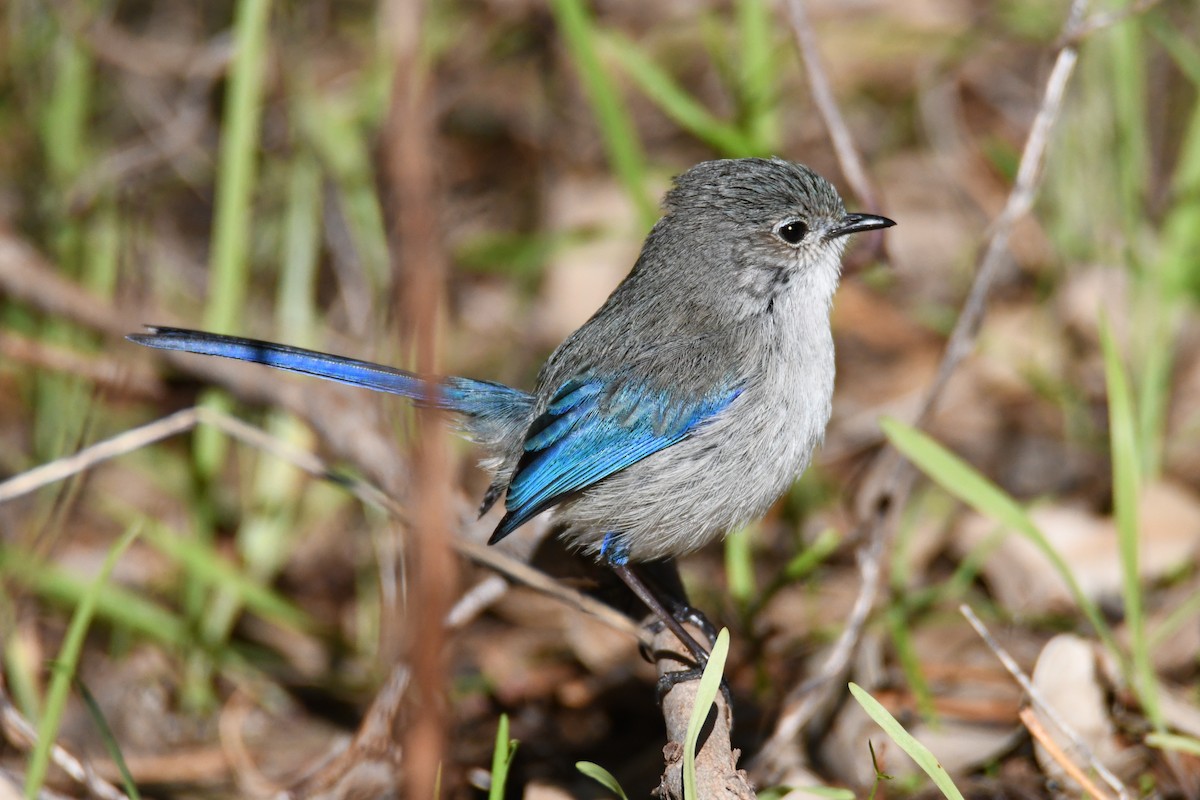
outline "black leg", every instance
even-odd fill
[[[700,670],[707,663],[708,653],[683,626],[679,619],[667,609],[658,598],[627,564],[611,564],[613,571],[634,593],[688,649],[696,660]]]

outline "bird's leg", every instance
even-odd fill
[[[678,639],[691,653],[696,660],[696,664],[689,668],[662,674],[656,685],[656,695],[660,706],[671,689],[677,684],[700,679],[707,664],[709,654],[683,626],[680,620],[673,614],[669,612],[658,598],[627,564],[610,564],[613,570],[651,611]],[[728,704],[732,705],[729,688],[726,680],[722,677],[721,688]]]
[[[712,625],[700,612],[686,603],[671,599],[675,614],[669,611],[659,597],[628,564],[628,552],[618,534],[607,533],[602,544],[601,554],[615,573],[661,622],[670,630],[695,658],[696,664],[689,668],[663,674],[655,688],[660,705],[665,697],[675,685],[700,678],[708,661],[709,654],[683,626],[684,621],[691,622],[699,628],[714,642],[716,637],[711,633]],[[731,693],[726,679],[722,676],[721,689],[728,704],[732,706]]]
[[[611,567],[617,575],[649,609],[684,645],[695,658],[700,669],[707,663],[708,653],[684,627],[680,620],[670,613],[659,599],[637,575],[628,564],[609,563]]]
[[[708,652],[684,628],[681,621],[667,609],[656,593],[637,575],[629,565],[629,548],[623,537],[618,532],[607,532],[601,544],[600,554],[623,582],[678,639],[692,654],[701,670],[707,662]]]

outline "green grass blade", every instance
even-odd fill
[[[133,800],[140,800],[140,794],[114,734],[107,722],[95,698],[85,684],[81,681],[75,679],[74,684],[84,703],[111,759],[118,769],[126,795]]]
[[[488,795],[489,800],[503,800],[509,770],[518,745],[517,741],[509,739],[509,721],[507,715],[502,714],[499,721],[493,754],[491,774],[491,782]]]
[[[1200,757],[1200,739],[1182,735],[1161,733],[1153,733],[1147,735],[1144,740],[1147,745],[1160,749],[1185,753],[1192,756]]]
[[[623,800],[628,800],[628,796],[613,775],[600,765],[586,761],[578,761],[575,765],[579,772],[596,781]]]
[[[102,591],[118,559],[138,536],[138,529],[132,526],[109,551],[98,575],[83,592],[74,612],[56,660],[38,728],[38,739],[30,758],[26,777],[25,794],[27,798],[37,798],[44,783],[50,761],[51,751],[54,746],[87,631],[99,605]]]
[[[784,575],[788,581],[796,581],[806,576],[814,570],[836,551],[841,542],[841,535],[834,528],[828,528],[823,530],[811,544],[789,560],[784,570]]]
[[[741,67],[739,77],[744,120],[743,126],[750,141],[752,150],[747,154],[768,155],[778,150],[778,116],[775,100],[778,60],[772,40],[775,23],[772,5],[762,0],[739,0],[736,4],[737,24],[740,42]]]
[[[892,641],[900,668],[915,700],[918,714],[925,720],[936,720],[937,714],[932,692],[921,669],[921,660],[912,639],[911,634],[916,622],[905,602],[901,600],[893,603],[884,613],[885,626]]]
[[[725,563],[729,595],[740,605],[745,606],[757,595],[752,548],[752,533],[750,528],[744,527],[729,534],[724,541]]]
[[[145,530],[144,536],[148,543],[184,569],[191,578],[236,596],[237,601],[268,619],[302,632],[312,631],[315,623],[308,615],[279,595],[259,584],[221,556],[205,543],[175,535],[171,531],[152,525]]]
[[[223,114],[216,189],[209,295],[203,323],[208,330],[230,333],[243,313],[246,288],[248,284],[247,253],[252,219],[251,204],[256,178],[256,158],[263,103],[270,0],[240,0],[236,6],[234,29],[235,52]]]
[[[316,336],[316,315],[315,304],[320,260],[321,234],[322,177],[318,160],[306,149],[294,158],[288,169],[288,195],[284,221],[284,245],[276,306],[279,317],[279,330],[285,341],[307,347],[319,346]]]
[[[964,800],[963,796],[945,770],[930,750],[907,732],[899,722],[879,703],[867,692],[852,681],[848,686],[852,695],[865,711],[904,752],[908,754],[929,777],[944,795],[951,800]]]
[[[222,115],[209,265],[209,287],[203,317],[204,328],[221,333],[232,333],[243,316],[250,275],[248,254],[257,176],[257,158],[262,115],[270,6],[269,0],[237,0],[233,27],[234,53]],[[200,493],[193,503],[194,536],[203,542],[212,540],[215,511],[203,488],[218,474],[227,451],[220,433],[203,425],[193,434],[193,449]],[[188,668],[182,692],[187,707],[203,707],[215,702],[209,687],[209,664],[196,653]],[[180,589],[189,616],[212,643],[216,620],[208,613],[210,602],[199,585],[186,581]],[[207,392],[201,403],[216,411],[228,411],[231,405],[225,396]]]
[[[576,67],[601,131],[606,150],[615,172],[633,201],[646,228],[657,218],[657,208],[647,192],[645,184],[646,169],[639,138],[632,119],[607,71],[603,67],[596,51],[594,23],[586,11],[583,0],[552,0],[551,7]]]
[[[625,72],[650,99],[670,118],[683,128],[711,146],[727,157],[739,157],[762,154],[751,140],[735,127],[721,121],[711,114],[705,106],[689,94],[664,70],[647,57],[636,44],[619,34],[609,32],[599,39],[603,47],[621,66]]]
[[[695,761],[698,738],[719,690],[728,653],[730,639],[728,629],[722,628],[712,649],[700,681],[696,697],[685,736],[682,772],[684,795],[685,800],[698,800]]]
[[[133,592],[112,585],[103,585],[95,599],[95,615],[109,623],[124,627],[159,644],[185,649],[192,641],[188,625],[175,614]],[[80,583],[77,575],[39,563],[30,556],[10,547],[0,547],[0,575],[18,585],[28,588],[47,601],[70,607],[77,607],[82,603],[86,590]]]
[[[856,794],[851,790],[839,787],[819,786],[806,786],[800,787],[781,786],[777,787],[770,787],[757,792],[757,800],[780,800],[798,789],[805,795],[810,795],[831,800],[856,800]]]
[[[1121,564],[1122,584],[1126,624],[1129,630],[1132,655],[1132,682],[1151,721],[1160,732],[1166,725],[1158,701],[1158,690],[1147,639],[1144,608],[1139,572],[1138,529],[1138,509],[1141,484],[1140,456],[1131,388],[1108,323],[1104,320],[1101,325],[1101,341],[1104,359],[1109,406],[1109,425],[1114,494],[1114,510]]]
[[[1037,546],[1063,579],[1077,603],[1114,658],[1124,663],[1121,651],[1095,603],[1083,591],[1070,568],[1021,506],[1011,497],[969,465],[923,433],[894,419],[883,419],[880,425],[891,443],[908,459],[941,487],[980,513],[1021,534]]]
[[[1149,637],[1149,647],[1153,649],[1161,646],[1177,633],[1180,627],[1191,621],[1193,617],[1200,613],[1200,591],[1194,591],[1167,614]]]

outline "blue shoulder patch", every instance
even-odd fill
[[[572,494],[656,452],[677,443],[728,406],[741,392],[741,387],[725,388],[682,403],[668,392],[624,385],[615,389],[599,378],[572,378],[558,390],[543,414],[533,422],[526,435],[523,455],[507,489],[506,513],[488,542],[493,545],[533,517]]]

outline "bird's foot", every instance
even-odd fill
[[[661,707],[667,695],[679,684],[700,679],[703,675],[706,666],[706,662],[687,669],[663,673],[658,679],[655,689],[657,704]],[[731,690],[727,679],[723,674],[720,681],[720,689],[727,706],[732,708],[732,701]]]
[[[693,606],[685,604],[679,604],[672,611],[672,616],[681,623],[690,624],[701,631],[708,640],[709,651],[715,645],[718,633],[716,628],[703,612]]]

